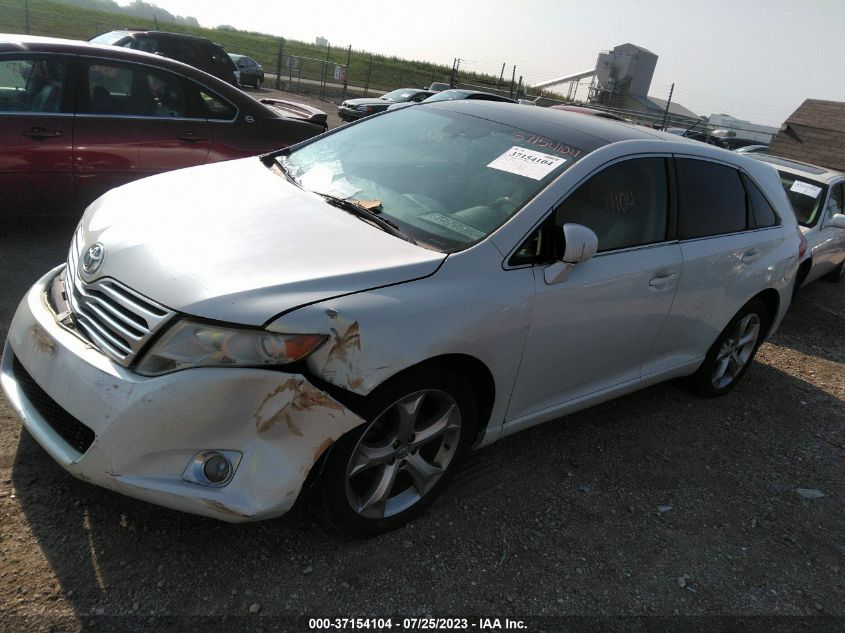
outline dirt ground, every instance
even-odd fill
[[[298,507],[280,519],[255,524],[229,525],[152,506],[78,481],[60,469],[22,428],[4,398],[0,395],[0,631],[146,630],[310,630],[306,617],[470,617],[468,628],[482,630],[480,618],[524,619],[525,631],[596,630],[845,631],[845,287],[821,281],[804,289],[778,331],[733,394],[718,400],[700,400],[672,381],[530,430],[475,453],[446,492],[423,517],[403,529],[369,540],[348,540],[322,530],[307,510]],[[51,226],[17,223],[0,235],[0,337],[4,340],[16,303],[35,278],[64,258],[74,222],[56,222]]]

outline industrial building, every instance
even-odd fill
[[[665,114],[667,104],[666,100],[647,96],[659,56],[654,53],[635,44],[628,43],[617,46],[609,51],[600,52],[594,69],[578,72],[535,85],[534,88],[541,89],[569,83],[569,97],[574,98],[580,80],[591,77],[587,99],[588,103],[609,108],[617,108],[657,119]],[[669,104],[669,113],[673,122],[679,124],[686,122],[692,123],[701,119],[697,114],[674,101]]]

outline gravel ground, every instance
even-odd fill
[[[845,405],[845,286],[818,282],[803,290],[779,331],[760,351],[757,361],[731,396],[715,400],[698,400],[676,382],[663,384],[530,430],[475,453],[446,492],[423,517],[403,529],[369,540],[350,540],[324,532],[300,506],[276,521],[234,526],[158,508],[78,481],[61,470],[20,426],[6,401],[0,398],[0,630],[301,630],[308,630],[306,616],[416,616],[529,617],[526,630],[761,630],[845,630]],[[16,303],[35,277],[64,258],[73,222],[57,222],[50,228],[17,224],[0,237],[0,330],[3,340]],[[645,620],[555,620],[553,616],[663,616]],[[824,496],[806,499],[797,489],[820,491]],[[712,617],[777,616],[738,621]]]

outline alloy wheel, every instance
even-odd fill
[[[761,330],[761,318],[753,312],[739,320],[734,328],[724,341],[716,357],[715,367],[711,377],[712,386],[720,390],[733,382],[747,365],[754,352]]]
[[[461,431],[461,412],[455,399],[443,390],[427,389],[406,395],[386,408],[370,425],[359,440],[348,463],[346,475],[346,496],[351,507],[360,516],[372,519],[383,519],[400,513],[417,503],[430,491],[445,472],[458,451]]]

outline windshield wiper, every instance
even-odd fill
[[[417,243],[415,240],[400,230],[398,226],[393,222],[385,218],[380,216],[374,211],[350,199],[343,198],[329,194],[320,192],[314,192],[323,197],[330,204],[353,214],[373,224],[392,235],[416,245]]]

